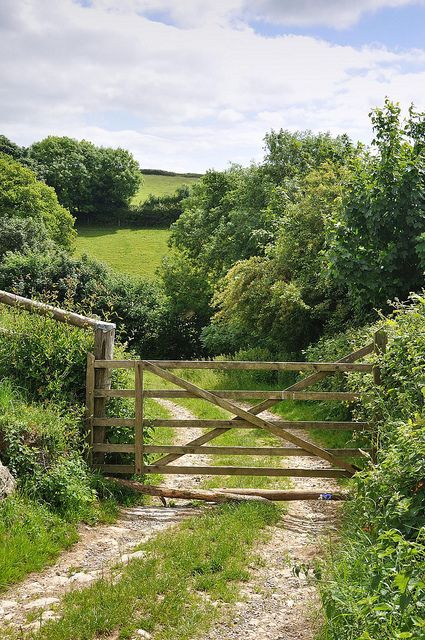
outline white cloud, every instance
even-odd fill
[[[254,19],[291,26],[304,26],[319,25],[340,29],[352,26],[364,15],[385,8],[395,8],[415,4],[423,4],[425,0],[358,0],[354,2],[350,0],[179,0],[114,0],[91,0],[93,6],[115,13],[164,14],[179,26],[192,27],[208,24],[228,24],[231,20],[241,23],[246,19]]]
[[[310,37],[296,36],[265,38],[240,21],[225,22],[225,8],[233,9],[238,1],[206,2],[217,18],[189,29],[156,22],[142,15],[142,11],[167,10],[166,0],[95,0],[93,7],[85,8],[69,0],[0,0],[0,131],[24,145],[52,133],[90,139],[99,144],[129,147],[144,166],[183,170],[203,170],[212,165],[223,168],[230,161],[245,163],[260,156],[264,133],[271,127],[280,128],[346,131],[356,138],[367,139],[370,133],[367,112],[389,95],[407,104],[412,100],[420,107],[425,105],[425,51],[394,52],[382,47],[357,48],[336,45]],[[194,0],[173,4],[193,9],[201,5]],[[295,2],[275,3],[287,7]],[[265,0],[259,0],[255,5],[267,4]]]
[[[411,4],[422,4],[422,0],[358,0],[354,2],[350,0],[245,0],[242,6],[248,16],[253,16],[261,20],[293,26],[305,26],[318,25],[340,29],[349,27],[357,23],[363,15],[384,8],[390,8],[399,7]]]

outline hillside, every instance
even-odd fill
[[[168,251],[168,240],[170,232],[166,229],[150,229],[120,228],[113,226],[96,225],[79,227],[76,245],[76,256],[86,254],[105,263],[116,271],[130,275],[153,279],[163,257]]]
[[[149,195],[161,196],[173,194],[177,188],[185,184],[191,186],[200,178],[192,177],[187,177],[182,174],[171,175],[155,174],[143,174],[143,183],[132,200],[132,204],[136,205],[146,200]]]

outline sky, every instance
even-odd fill
[[[273,129],[328,131],[333,134],[348,133],[352,139],[368,143],[373,138],[368,114],[373,107],[382,105],[386,95],[406,109],[413,102],[419,111],[425,111],[425,0],[0,0],[0,132],[19,144],[28,145],[49,135],[65,135],[102,145],[129,148],[143,168],[203,172],[209,168],[226,169],[232,161],[245,165],[262,159],[265,133]]]

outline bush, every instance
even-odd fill
[[[30,251],[26,254],[9,253],[0,264],[0,288],[28,297],[39,299],[72,311],[79,311],[84,315],[97,315],[117,324],[119,338],[138,353],[147,358],[174,357],[190,357],[201,352],[198,325],[193,318],[181,315],[170,304],[159,285],[150,281],[136,280],[128,276],[116,274],[101,263],[86,256],[74,258],[63,252],[47,253]],[[49,354],[52,350],[52,345],[40,345],[40,362],[49,365],[42,350],[46,348]],[[20,356],[27,362],[27,358],[23,352],[24,345],[16,345]],[[81,338],[77,338],[71,348],[74,353]],[[52,334],[63,331],[57,325]],[[76,329],[75,336],[82,331]],[[37,350],[37,344],[30,347]],[[47,340],[52,343],[53,336]]]
[[[32,219],[39,225],[44,227],[48,236],[53,242],[66,249],[72,248],[76,234],[73,228],[74,220],[69,211],[60,205],[54,189],[37,180],[35,174],[7,155],[0,154],[0,218],[9,218]]]
[[[93,337],[91,332],[59,323],[53,319],[33,315],[15,310],[2,310],[0,318],[2,327],[0,333],[0,378],[10,378],[32,398],[37,400],[55,401],[60,407],[65,404],[82,402],[85,394],[85,374],[87,353],[93,349]]]
[[[83,441],[78,416],[69,409],[64,415],[53,405],[38,406],[24,401],[8,382],[2,382],[0,386],[0,405],[2,412],[0,419],[0,431],[2,438],[2,457],[13,475],[17,478],[19,488],[30,498],[47,504],[50,508],[71,520],[76,520],[89,516],[94,504],[95,494],[90,485],[90,473],[81,455]]]
[[[27,253],[28,251],[37,249],[39,251],[48,250],[52,247],[52,243],[48,239],[47,233],[44,225],[33,218],[25,219],[14,217],[8,218],[0,218],[0,235],[2,243],[0,247],[0,263],[7,252],[18,252]]]
[[[370,376],[364,376],[362,402],[358,410],[359,418],[374,419],[378,432],[378,464],[356,475],[352,482],[353,500],[347,506],[345,531],[339,544],[329,555],[320,587],[326,615],[323,637],[327,640],[386,640],[390,638],[423,638],[425,628],[425,618],[423,611],[425,592],[423,577],[425,566],[425,414],[424,410],[425,368],[425,298],[415,295],[405,304],[398,304],[392,315],[385,323],[388,339],[387,351],[379,357],[382,385],[374,385]],[[328,346],[331,351],[335,345],[332,340]]]

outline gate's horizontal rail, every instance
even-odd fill
[[[220,390],[222,391],[210,390],[215,396],[221,398],[248,399],[299,400],[318,400],[322,401],[331,400],[345,401],[349,402],[360,398],[360,393],[344,392],[300,392],[257,390]],[[143,391],[146,398],[198,398],[198,395],[189,391],[176,389],[152,389]],[[135,398],[135,393],[134,389],[94,389],[94,397],[126,397]]]
[[[255,429],[252,424],[238,418],[233,420],[207,419],[195,419],[191,420],[177,419],[153,419],[144,421],[153,427],[180,428],[212,428]],[[356,431],[371,430],[371,425],[366,422],[347,422],[325,421],[297,421],[269,420],[270,424],[286,429],[315,429],[346,430]],[[134,419],[110,418],[93,418],[93,426],[110,427],[134,427],[135,423]]]
[[[164,369],[212,369],[235,370],[264,370],[287,371],[307,371],[330,372],[363,372],[368,373],[373,371],[373,364],[355,363],[323,362],[281,362],[259,361],[181,361],[151,360],[152,363],[158,365]],[[136,360],[96,360],[94,364],[95,368],[120,369],[130,369],[135,367]]]
[[[209,420],[203,419],[184,420],[176,419],[154,419],[146,421],[153,427],[185,428],[190,427],[195,428],[214,428],[255,429],[256,427],[244,420],[238,418],[226,420],[213,419]],[[269,420],[270,424],[286,429],[320,429],[343,430],[359,431],[372,429],[371,425],[366,422],[306,421],[297,421]],[[115,426],[115,419],[110,417],[108,424],[102,426]]]
[[[128,419],[118,418],[114,418],[108,417],[110,418],[93,418],[92,422],[93,426],[106,427],[114,426],[115,427],[130,427],[130,428],[135,426],[135,419],[133,418]]]
[[[154,465],[146,465],[143,470],[144,473],[174,474],[193,475],[230,475],[253,476],[297,477],[310,477],[333,478],[349,477],[352,475],[344,469],[337,469],[333,468],[325,469],[312,469],[261,467],[212,466],[177,466],[165,465],[167,466]]]
[[[176,453],[184,455],[189,454],[228,455],[272,456],[287,457],[318,457],[298,447],[259,447],[229,446],[207,446],[203,445],[199,446],[169,445],[145,445],[142,450],[146,453]],[[135,444],[95,443],[92,450],[96,452],[115,453],[135,453]],[[339,457],[363,456],[363,454],[370,451],[370,449],[349,448],[343,449],[327,449],[327,451]]]
[[[305,477],[336,478],[351,477],[350,473],[343,469],[287,469],[268,467],[240,467],[186,466],[175,466],[148,465],[143,466],[142,473],[176,474],[189,475],[228,475],[251,476]],[[105,473],[124,474],[135,474],[135,465],[94,464],[94,468],[101,470]]]
[[[317,457],[317,456],[298,447],[255,447],[233,446],[207,446],[203,445],[199,446],[157,445],[146,445],[143,450],[147,453],[171,453],[219,455],[238,455],[261,456],[306,457]],[[356,448],[338,449],[331,448],[326,450],[337,456],[343,457],[352,456],[362,456],[366,450]]]

